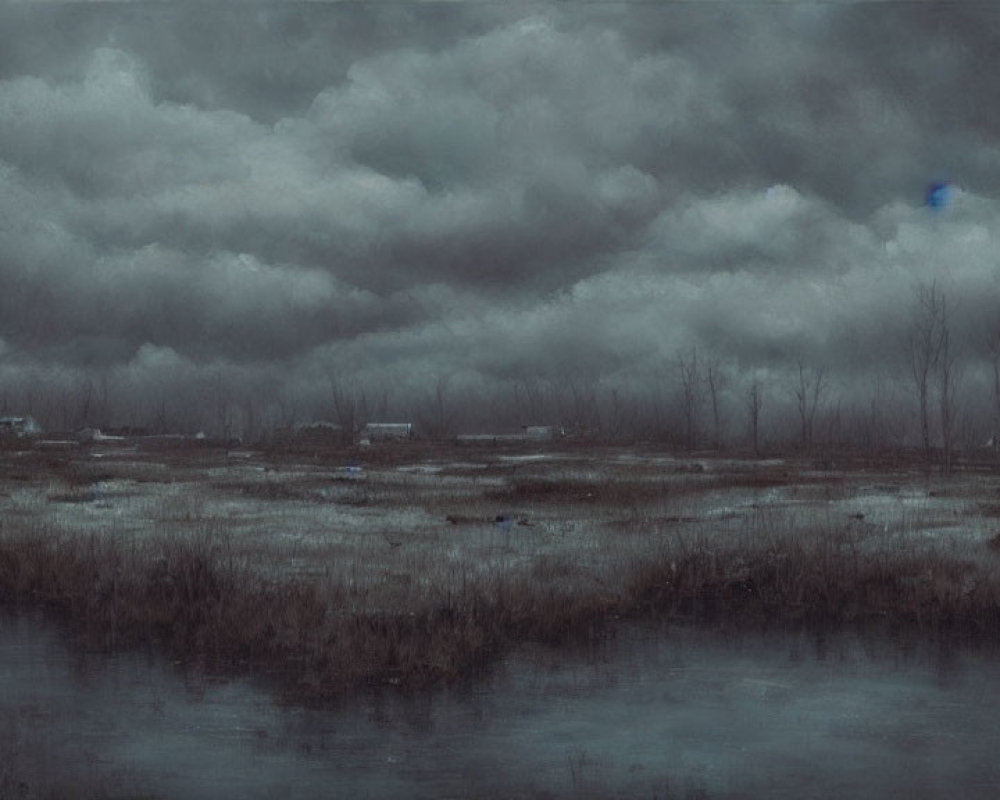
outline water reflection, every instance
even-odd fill
[[[0,760],[10,762],[24,786],[44,788],[53,781],[114,780],[167,798],[270,797],[490,797],[637,796],[909,798],[933,796],[1000,797],[999,730],[992,704],[1000,689],[1000,656],[971,650],[855,636],[723,635],[705,630],[628,628],[600,650],[572,656],[541,649],[522,652],[478,684],[407,697],[386,694],[326,710],[280,707],[250,684],[187,681],[168,665],[141,655],[112,658],[75,655],[54,630],[21,618],[0,623]]]

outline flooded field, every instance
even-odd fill
[[[145,452],[139,447],[97,445],[60,452],[10,451],[0,456],[0,598],[12,614],[0,632],[3,665],[0,796],[327,797],[332,789],[357,797],[812,797],[995,796],[1000,785],[993,758],[1000,733],[983,699],[996,694],[997,653],[984,648],[1000,631],[1000,479],[988,465],[970,465],[947,478],[909,466],[681,457],[647,448],[541,449],[391,447],[297,454],[211,448]]]
[[[483,572],[526,565],[541,558],[563,559],[594,577],[604,579],[614,562],[646,550],[660,538],[676,535],[723,535],[744,530],[766,513],[769,528],[851,527],[874,544],[931,539],[939,544],[976,545],[1000,528],[1000,477],[990,472],[928,478],[918,470],[814,470],[800,460],[695,459],[624,449],[511,453],[488,448],[352,452],[309,458],[244,451],[144,453],[125,447],[93,447],[85,451],[43,456],[34,451],[7,453],[0,462],[0,498],[8,525],[76,536],[95,533],[138,543],[150,536],[222,535],[235,550],[271,570],[349,573],[358,582],[383,583],[409,571],[412,561],[433,553],[434,571],[420,580],[440,583],[442,569]]]
[[[592,652],[567,654],[529,647],[512,655],[474,684],[405,695],[368,696],[322,710],[283,706],[249,682],[209,682],[184,676],[157,658],[81,656],[51,630],[19,620],[0,625],[0,657],[5,667],[0,683],[0,757],[21,780],[36,787],[89,787],[98,796],[300,798],[584,797],[843,798],[995,797],[1000,787],[1000,728],[990,700],[1000,692],[1000,654],[853,636],[741,635],[704,630],[628,627]]]

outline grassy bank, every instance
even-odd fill
[[[616,608],[605,599],[532,586],[529,578],[469,583],[386,608],[387,598],[372,589],[358,589],[325,578],[264,579],[257,570],[234,559],[228,547],[210,535],[183,542],[161,540],[130,548],[113,539],[95,536],[82,540],[40,535],[0,537],[0,603],[10,608],[41,607],[82,634],[89,646],[107,648],[158,646],[172,658],[214,671],[270,677],[295,698],[334,697],[352,689],[381,684],[415,687],[453,680],[474,672],[516,639],[532,639],[553,642],[590,635],[601,618]]]
[[[805,625],[810,627],[875,626],[970,638],[995,637],[1000,631],[1000,571],[992,555],[982,555],[987,546],[956,552],[950,548],[924,547],[868,548],[848,526],[798,534],[780,533],[741,547],[712,546],[703,541],[679,545],[663,558],[638,566],[630,586],[630,610],[692,619],[783,626]]]
[[[337,574],[270,577],[238,553],[224,534],[207,533],[185,539],[152,538],[138,543],[98,534],[75,537],[38,530],[0,535],[0,604],[11,609],[41,607],[79,632],[89,646],[104,648],[156,647],[176,661],[227,674],[266,677],[295,700],[333,698],[367,686],[421,687],[471,676],[517,642],[529,640],[555,644],[586,641],[602,634],[616,617],[725,621],[742,624],[827,626],[881,624],[924,631],[982,637],[1000,634],[1000,558],[985,544],[970,551],[878,541],[859,524],[822,525],[809,529],[769,529],[766,520],[746,524],[736,535],[682,534],[679,529],[651,531],[648,552],[619,554],[615,582],[593,580],[574,567],[572,556],[541,558],[521,567],[469,575],[455,574],[445,585],[356,583]]]

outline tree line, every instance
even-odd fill
[[[686,450],[743,449],[760,454],[770,449],[794,447],[806,452],[829,446],[849,446],[875,451],[911,446],[950,469],[956,450],[987,447],[1000,423],[1000,324],[979,342],[958,341],[947,293],[934,282],[914,286],[907,330],[896,348],[899,358],[894,366],[836,372],[827,364],[798,355],[752,364],[697,346],[681,349],[641,374],[602,376],[580,364],[557,375],[527,374],[496,378],[440,370],[402,384],[391,376],[361,375],[331,365],[325,374],[293,382],[226,364],[183,374],[148,375],[144,381],[113,370],[50,375],[37,368],[21,373],[4,371],[0,399],[0,415],[31,414],[48,430],[73,430],[83,427],[124,428],[154,433],[192,433],[200,431],[215,437],[260,441],[300,424],[323,419],[339,425],[348,438],[368,422],[411,421],[422,438],[445,439],[460,433],[514,433],[525,425],[554,425],[575,437],[604,441],[658,440]]]

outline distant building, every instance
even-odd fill
[[[78,443],[83,444],[88,444],[94,442],[100,442],[123,441],[126,437],[115,435],[107,435],[98,428],[83,428],[75,431],[75,436]]]
[[[90,443],[98,440],[102,438],[102,434],[100,430],[96,428],[81,428],[75,432],[76,441],[82,444]]]
[[[511,440],[513,438],[521,438],[491,434],[459,434],[456,438],[456,443],[464,445],[496,445],[503,441]]]
[[[466,445],[495,445],[515,443],[546,441],[564,437],[565,433],[561,427],[555,426],[521,426],[521,433],[515,434],[461,434],[456,437],[456,443]]]
[[[413,427],[411,423],[368,423],[361,431],[360,435],[361,439],[371,442],[380,441],[401,441],[411,439],[413,435]]]
[[[29,416],[21,416],[19,417],[0,417],[0,438],[23,438],[37,435],[41,432],[41,428],[33,418]]]
[[[562,428],[555,426],[522,426],[522,431],[525,438],[537,440],[546,440],[558,438],[564,435]]]

